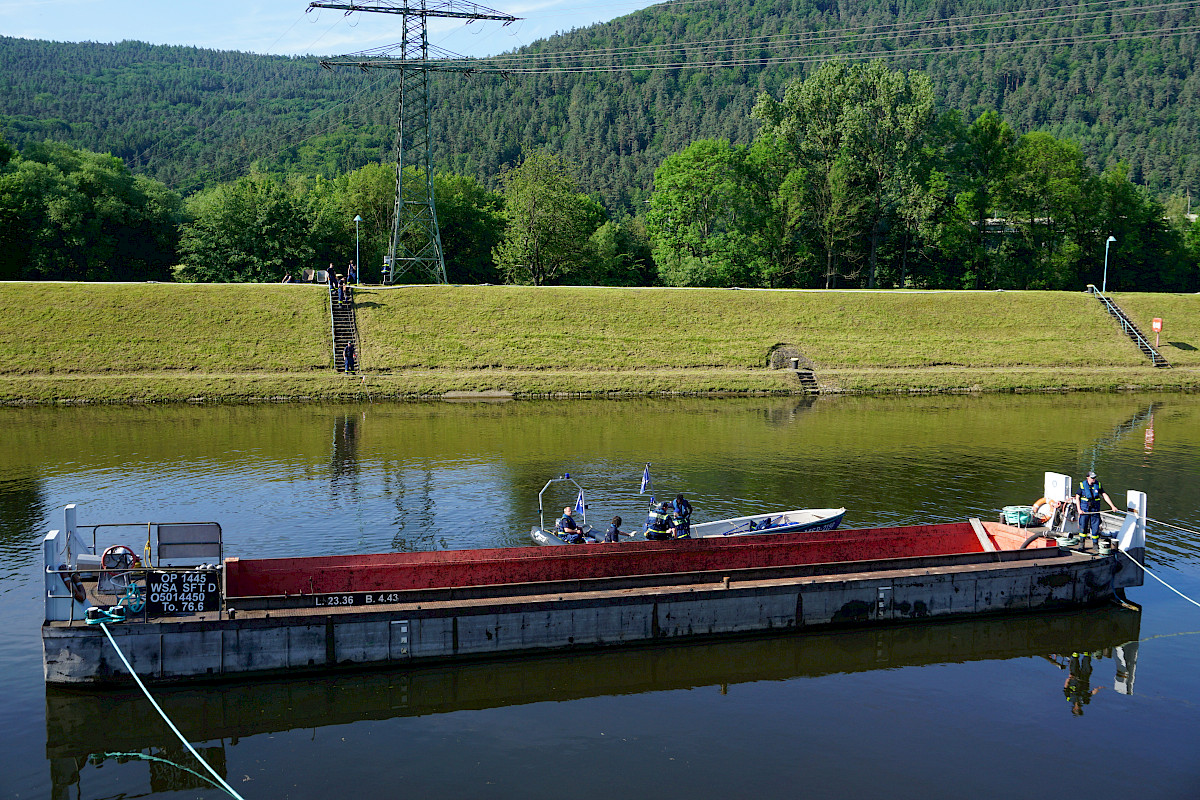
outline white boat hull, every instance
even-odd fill
[[[812,531],[834,530],[842,523],[846,508],[831,509],[803,509],[767,514],[759,514],[691,525],[690,538],[706,538],[749,535],[763,535]],[[555,532],[532,527],[531,537],[537,545],[567,545]],[[639,531],[628,537],[634,541],[645,541],[644,533]],[[772,521],[770,527],[760,527],[768,520]],[[589,527],[585,527],[585,532],[594,536]]]

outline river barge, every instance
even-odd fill
[[[125,683],[132,680],[99,621],[143,681],[171,683],[464,660],[629,645],[664,644],[687,639],[1090,606],[1109,602],[1127,587],[1141,585],[1145,529],[1145,495],[1130,491],[1130,508],[1111,547],[1076,545],[1025,528],[974,519],[965,522],[761,536],[605,544],[576,548],[515,548],[268,559],[226,558],[221,564],[170,566],[162,556],[206,558],[219,551],[219,527],[209,523],[141,525],[151,540],[156,528],[160,553],[154,570],[123,562],[114,569],[100,563],[94,584],[86,571],[97,563],[69,506],[66,529],[45,537],[46,620],[42,628],[45,681],[51,684],[96,685]],[[125,610],[118,615],[91,606],[105,580],[109,592],[125,587]]]

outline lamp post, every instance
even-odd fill
[[[356,227],[356,253],[355,266],[356,268],[355,283],[358,283],[358,276],[361,270],[361,265],[359,243],[359,224],[363,221],[360,215],[355,215],[354,220]]]
[[[1106,241],[1105,254],[1104,269],[1102,285],[1102,294],[1106,293],[1107,270],[1109,246],[1116,241],[1115,237],[1110,235]]]

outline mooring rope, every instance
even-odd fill
[[[164,764],[190,774],[202,781],[220,790],[222,787],[210,778],[190,768],[167,759],[139,752],[106,752],[100,755],[104,758],[124,759],[122,758],[135,759]]]
[[[213,777],[221,788],[237,800],[244,800],[199,754],[191,744],[182,734],[151,695],[122,652],[108,628],[106,623],[101,622],[99,626],[104,632],[120,659],[150,703],[179,739],[197,760]]]
[[[1147,567],[1139,562],[1123,550],[1116,550],[1127,558],[1165,586],[1192,604],[1200,607],[1200,603],[1184,594],[1180,591],[1155,574]]]
[[[1169,523],[1146,517],[1148,522],[1152,522],[1157,525],[1161,525],[1184,532],[1200,536],[1200,531],[1190,529]]]

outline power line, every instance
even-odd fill
[[[946,54],[966,54],[983,51],[1005,51],[1179,36],[1200,32],[1200,24],[1153,30],[1132,30],[1078,34],[995,42],[955,42],[917,47],[907,46],[893,51],[865,49],[862,45],[906,35],[910,37],[936,35],[956,37],[1003,28],[1026,28],[1068,20],[1076,23],[1137,16],[1157,12],[1188,10],[1200,6],[1200,0],[1181,0],[1128,6],[1126,0],[1105,0],[1077,5],[1064,4],[1023,11],[1024,17],[1014,21],[1009,11],[923,21],[854,26],[782,36],[765,36],[702,40],[665,45],[648,45],[592,50],[510,54],[486,59],[449,59],[428,61],[430,67],[462,66],[468,72],[515,74],[567,74],[731,68],[753,66],[804,65],[836,58],[851,60],[894,60]],[[750,57],[680,60],[678,56],[756,46],[785,52],[801,47],[835,46],[851,41],[859,46],[853,50],[795,54],[760,54]],[[357,99],[378,85],[379,80],[274,139],[281,142],[314,121]],[[334,130],[332,126],[295,142],[284,144],[273,150],[247,154],[244,159],[265,158]],[[643,62],[601,64],[596,61],[623,56],[645,56]],[[694,4],[713,0],[677,0],[654,8]],[[223,180],[241,169],[233,168],[206,180]],[[574,60],[574,64],[545,65],[547,59]],[[677,56],[675,61],[651,61],[650,56]],[[185,186],[183,190],[206,182],[197,181]],[[386,52],[388,48],[374,48],[373,52]]]
[[[667,44],[570,51],[507,54],[484,59],[466,59],[456,62],[465,68],[518,71],[525,63],[545,61],[560,62],[596,62],[606,58],[642,55],[649,57],[677,54],[701,54],[740,47],[770,47],[787,49],[805,46],[832,46],[851,40],[858,44],[907,36],[949,35],[954,36],[997,29],[1027,28],[1067,20],[1079,23],[1104,18],[1110,19],[1144,15],[1156,11],[1187,10],[1200,5],[1196,0],[1175,1],[1117,9],[1100,9],[1082,13],[1075,11],[1020,20],[996,19],[994,14],[891,25],[874,25],[806,32],[793,35],[715,39]],[[1092,6],[1112,6],[1117,0],[1088,4]],[[1080,7],[1060,6],[1041,10],[1048,11]],[[646,69],[648,65],[640,64],[631,68]],[[932,27],[941,23],[953,23],[943,27]],[[377,48],[371,52],[383,52],[387,48]],[[549,65],[546,71],[557,71]],[[761,56],[748,61],[758,62]],[[629,67],[625,65],[602,65],[607,66]]]

